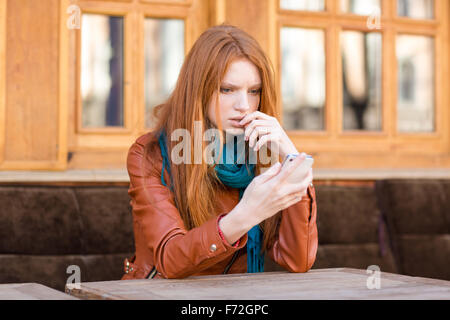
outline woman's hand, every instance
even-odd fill
[[[279,162],[262,174],[254,178],[250,184],[246,189],[238,206],[241,206],[242,212],[246,212],[246,216],[250,220],[252,225],[255,225],[283,210],[302,200],[303,197],[307,195],[308,186],[313,182],[312,169],[310,169],[307,175],[302,180],[295,183],[289,183],[285,181],[290,174],[306,159],[306,154],[302,153],[301,155],[295,158],[289,168],[283,169]]]
[[[259,176],[255,177],[246,189],[238,205],[219,222],[219,226],[229,244],[235,243],[239,239],[253,227],[282,210],[287,208],[302,200],[303,197],[307,195],[307,189],[313,178],[311,169],[302,181],[294,184],[286,182],[287,177],[306,159],[306,154],[302,153],[301,155],[295,158],[289,168],[283,169],[279,162]]]
[[[245,126],[245,137],[249,142],[249,147],[254,148],[254,151],[258,151],[265,143],[272,152],[279,152],[279,155],[284,159],[289,154],[299,154],[295,146],[289,138],[285,131],[279,123],[277,119],[263,113],[257,111],[245,116],[240,122],[241,125]]]

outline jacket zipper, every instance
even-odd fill
[[[229,270],[239,254],[242,249],[241,249],[237,251],[236,251],[233,256],[231,260],[226,267],[223,272],[223,274],[227,274]]]
[[[156,276],[157,271],[155,265],[150,272],[147,278],[147,279],[151,279],[154,278],[155,274]]]

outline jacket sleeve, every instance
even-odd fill
[[[153,161],[147,169],[143,170],[144,149],[142,144],[135,142],[129,150],[127,160],[127,168],[130,179],[129,195],[131,199],[134,220],[137,225],[135,239],[142,239],[140,245],[151,251],[156,269],[165,278],[183,278],[203,270],[229,257],[236,251],[244,247],[247,241],[247,235],[242,236],[238,247],[233,247],[221,239],[218,229],[218,220],[224,213],[212,218],[199,227],[187,231],[179,212],[175,205],[173,194],[161,181],[161,161]],[[165,173],[165,181],[169,181],[169,177]]]
[[[316,222],[317,208],[314,186],[308,186],[308,195],[299,202],[283,210],[281,214],[281,222],[279,228],[278,237],[271,248],[268,252],[270,258],[277,263],[286,269],[291,272],[306,272],[311,268],[315,261],[318,244],[318,235]]]

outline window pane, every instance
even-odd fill
[[[347,13],[351,13],[361,15],[370,15],[378,13],[382,12],[381,11],[381,7],[380,0],[341,0],[341,11]]]
[[[400,16],[413,18],[420,19],[434,19],[434,0],[397,0],[398,15]]]
[[[123,17],[117,17],[93,14],[83,14],[82,19],[81,42],[81,85],[82,107],[82,127],[91,127],[124,126],[123,111],[123,78],[124,74],[123,61]]]
[[[382,69],[382,38],[380,33],[365,33],[353,31],[344,31],[341,37],[342,66],[343,74],[343,126],[344,130],[363,130],[380,131],[382,128],[382,95],[381,91]]]
[[[323,11],[325,8],[325,0],[281,0],[280,2],[280,6],[282,9],[293,10],[317,11]]]
[[[146,118],[146,127],[153,127],[153,121],[151,114],[155,106],[162,103],[169,97],[175,86],[184,58],[184,21],[177,19],[159,19],[147,18],[145,21],[145,96]]]
[[[434,64],[434,39],[430,37],[407,35],[398,35],[397,40],[398,86],[398,130],[401,132],[430,132],[434,131],[434,110],[435,98],[434,94],[435,88],[434,75],[435,77]]]
[[[283,124],[286,130],[324,130],[324,115],[326,87],[325,80],[325,55],[324,32],[320,30],[285,27],[281,31],[282,76]]]

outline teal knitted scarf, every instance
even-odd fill
[[[240,136],[235,136],[233,144],[225,144],[223,149],[222,156],[215,168],[217,175],[223,184],[230,187],[239,189],[239,199],[241,199],[246,188],[250,184],[254,177],[255,164],[249,164],[248,167],[244,163],[245,152],[243,135]],[[256,225],[248,232],[247,249],[247,272],[251,273],[264,272],[264,253],[260,254],[262,245],[263,235],[260,226]],[[166,166],[170,176],[170,167],[169,158],[167,152],[167,138],[165,132],[161,131],[159,135],[159,143],[163,160],[161,175],[161,180],[163,185],[167,186],[164,180],[163,172]],[[216,142],[215,155],[219,156],[219,146]],[[172,187],[173,183],[170,188],[173,191]],[[240,149],[240,154],[237,153]],[[234,150],[232,149],[234,144]]]

